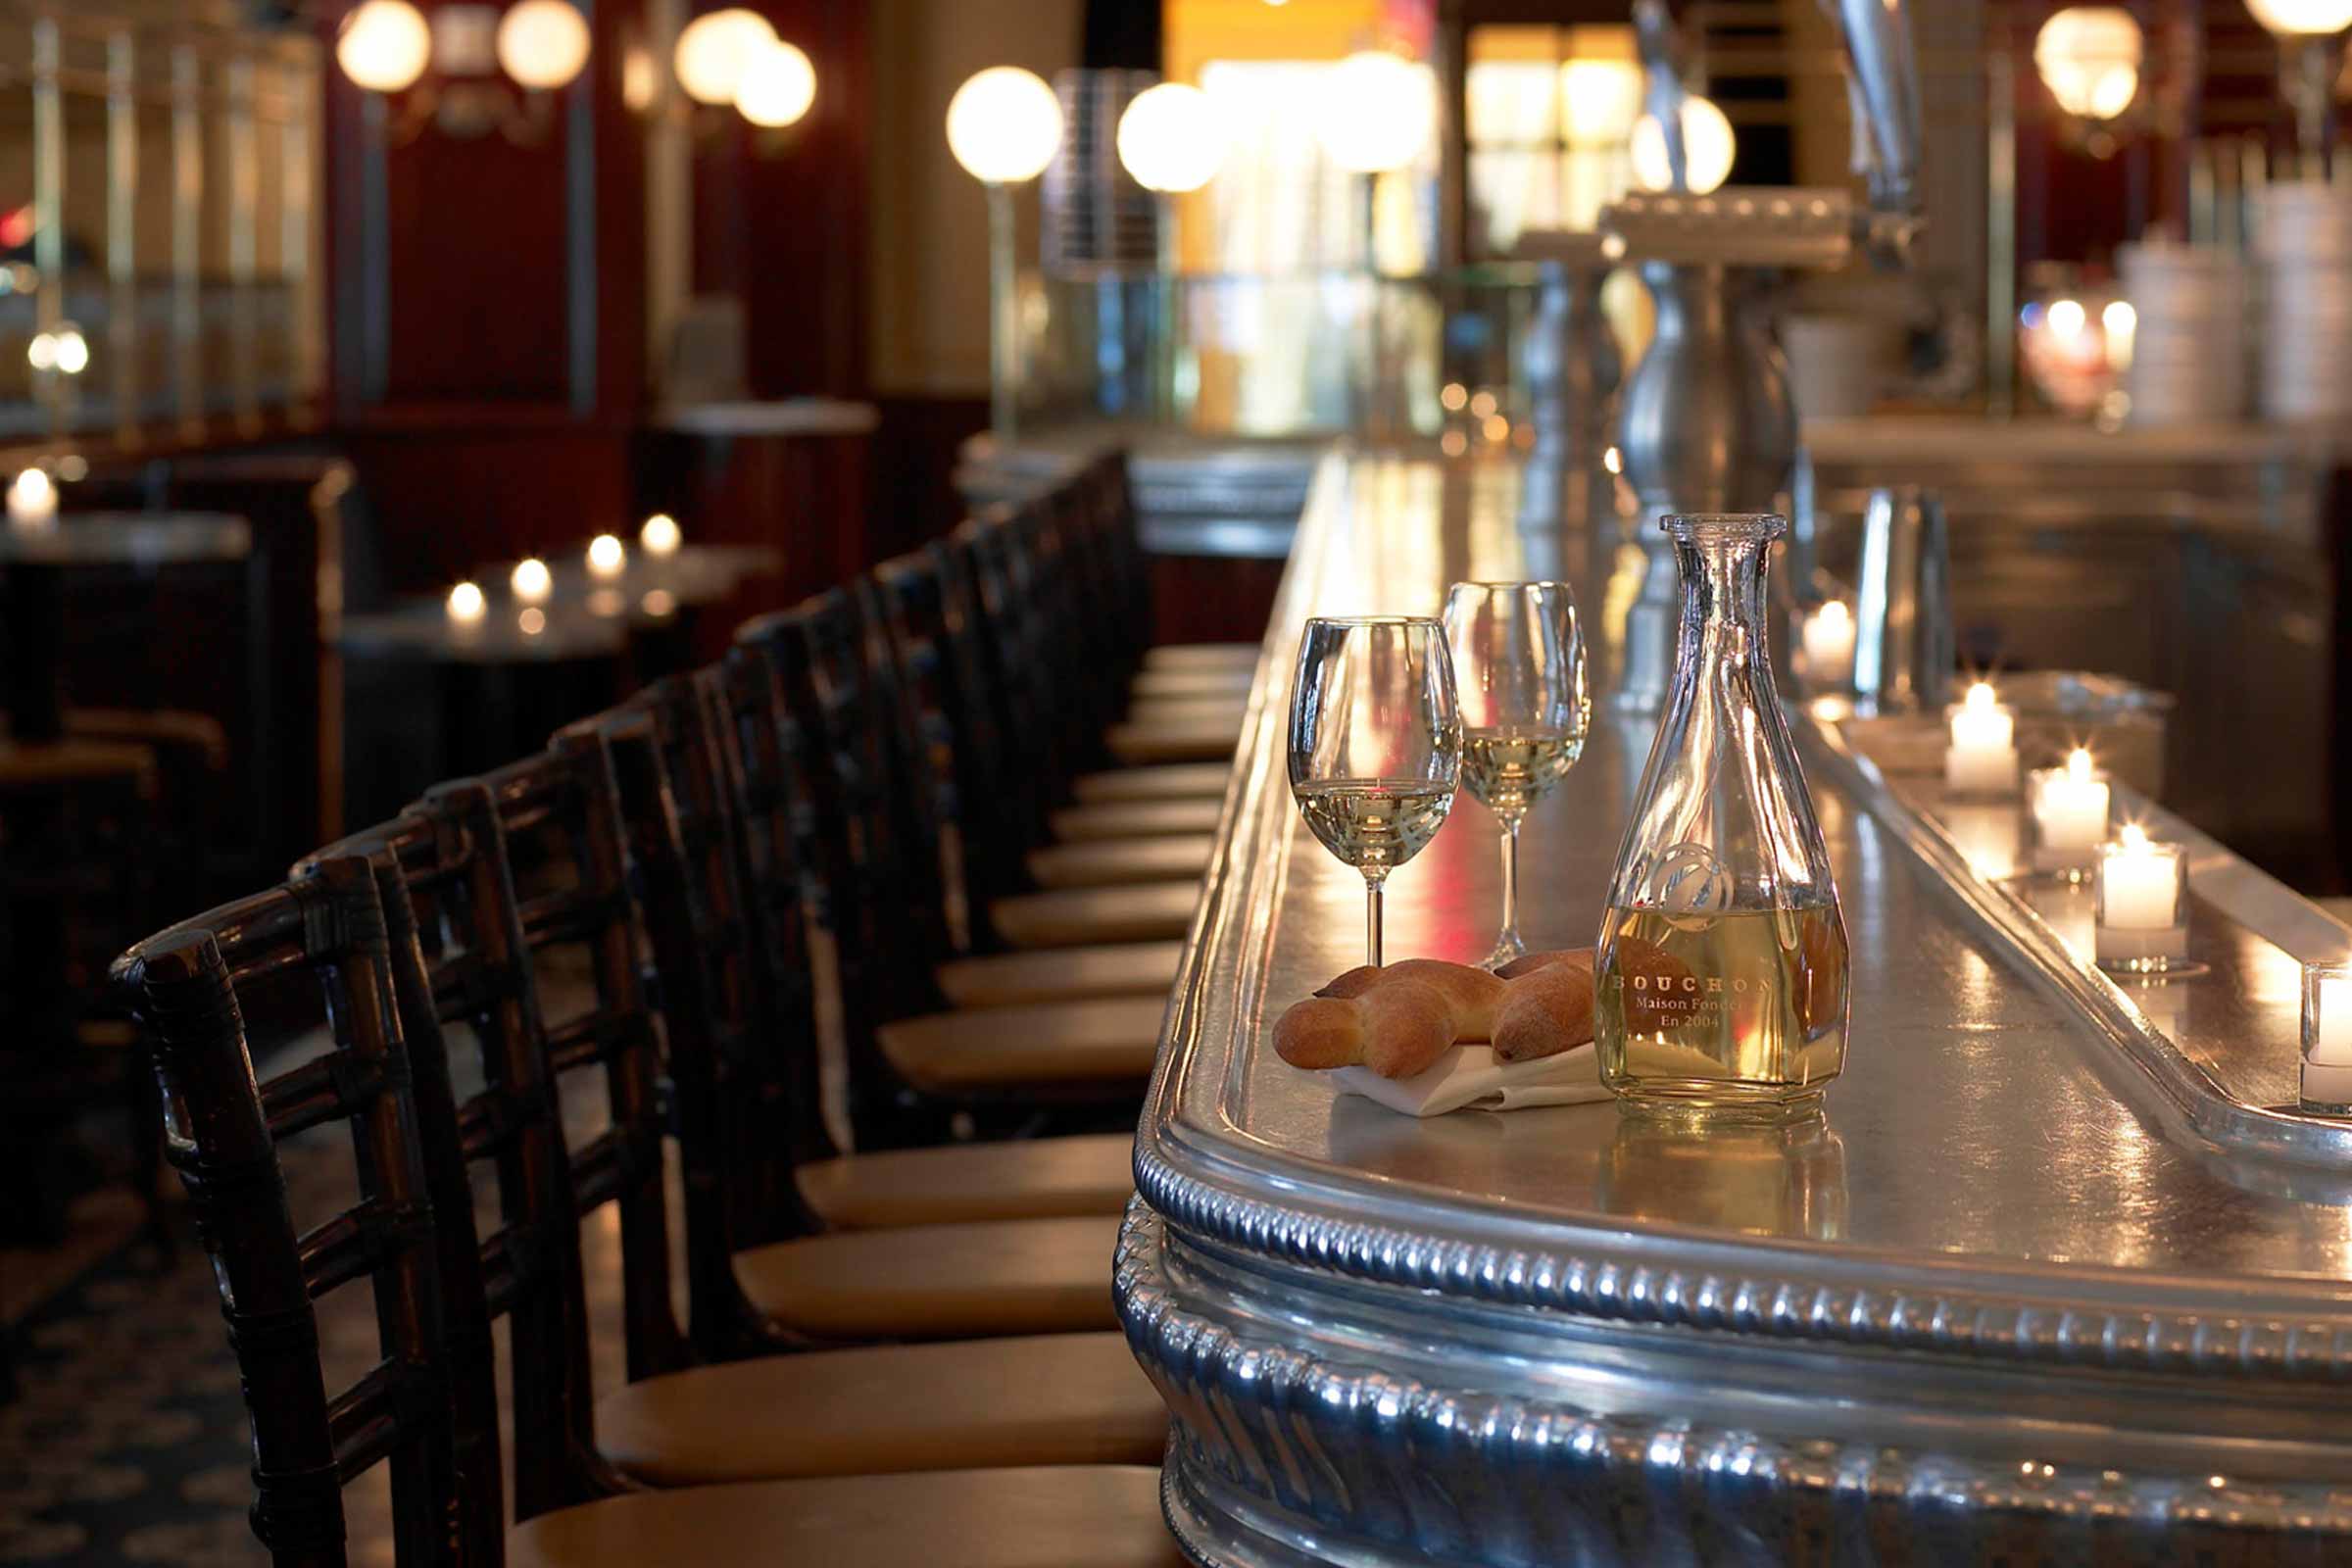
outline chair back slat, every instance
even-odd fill
[[[496,1562],[499,1536],[481,1533],[485,1494],[496,1507],[496,1471],[465,1471],[457,1462],[438,1262],[398,1012],[388,939],[374,876],[364,859],[322,861],[275,891],[218,908],[136,946],[115,964],[115,980],[152,1039],[165,1097],[169,1154],[185,1183],[218,1276],[248,1406],[255,1450],[253,1527],[280,1568],[321,1568],[346,1561],[342,1482],[382,1459],[391,1465],[396,1559],[405,1564]],[[256,1082],[240,990],[307,970],[318,980],[334,1049],[354,1063],[341,1085],[315,1071],[273,1091],[280,1103],[315,1102],[324,1079],[350,1122],[360,1205],[313,1232],[306,1250],[334,1262],[307,1268],[305,1240],[297,1236],[267,1105],[272,1092]],[[313,1295],[364,1274],[371,1278],[383,1364],[329,1403],[321,1365]]]

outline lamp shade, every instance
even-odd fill
[[[338,32],[335,57],[348,78],[363,89],[386,93],[402,91],[421,77],[431,55],[431,32],[423,15],[407,0],[366,0],[346,17]]]
[[[496,53],[500,66],[514,82],[528,89],[551,90],[564,87],[577,77],[590,56],[591,40],[587,22],[569,0],[518,0],[500,20],[496,36]]]
[[[2247,7],[2257,22],[2274,34],[2283,37],[2332,34],[2352,25],[2352,0],[2246,0]]]
[[[1382,51],[1365,51],[1342,60],[1326,74],[1316,130],[1326,154],[1343,169],[1361,173],[1381,173],[1402,169],[1418,159],[1431,142],[1436,127],[1437,96],[1434,74],[1427,66]]]
[[[2036,71],[2062,111],[2082,119],[2110,120],[2126,111],[2137,93],[2144,43],[2141,28],[2130,13],[2116,6],[2070,7],[2049,17],[2036,35],[2034,54]]]
[[[775,39],[746,64],[737,84],[733,102],[740,113],[754,124],[770,128],[788,126],[803,119],[813,105],[817,82],[811,62],[804,51],[789,42]]]
[[[1689,192],[1701,195],[1719,188],[1729,175],[1735,159],[1736,142],[1732,126],[1721,109],[1705,97],[1690,95],[1683,99],[1681,116]],[[1643,189],[1662,192],[1672,186],[1670,162],[1662,130],[1653,115],[1643,114],[1633,126],[1629,146],[1634,181]]]
[[[727,8],[696,18],[679,32],[672,62],[681,87],[694,101],[708,105],[732,104],[745,69],[777,39],[765,18],[743,8]]]
[[[1116,147],[1121,162],[1130,174],[1147,189],[1174,193],[1195,191],[1214,177],[1227,150],[1227,141],[1208,96],[1196,86],[1161,82],[1137,95],[1121,114],[1116,132]]]
[[[951,151],[958,163],[975,177],[989,183],[1018,183],[1038,176],[1052,160],[1063,134],[1063,115],[1058,101],[1050,86],[1033,73],[1014,67],[992,67],[974,74],[957,89],[947,110],[946,128]]]

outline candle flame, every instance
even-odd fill
[[[667,556],[675,553],[680,547],[682,536],[679,526],[671,515],[658,513],[647,518],[640,531],[640,545],[649,555]]]
[[[552,590],[552,574],[545,563],[536,557],[524,559],[514,567],[510,577],[510,587],[518,600],[532,602],[544,599]]]
[[[1850,612],[1842,600],[1830,600],[1823,604],[1816,613],[1818,618],[1827,623],[1838,623],[1850,619]]]
[[[2069,778],[2080,783],[2091,779],[2094,765],[2092,756],[2085,748],[2078,747],[2070,753],[2066,765]]]
[[[2150,847],[2150,842],[2143,828],[2137,822],[2128,822],[2121,828],[2120,843],[2126,854],[2146,853]]]
[[[451,590],[447,602],[447,612],[452,619],[464,622],[479,620],[485,612],[486,603],[481,589],[472,581],[462,581]]]
[[[1970,710],[1984,710],[1996,706],[1997,692],[1988,682],[1979,681],[1971,685],[1966,695],[1965,704]]]
[[[609,533],[596,536],[587,547],[586,562],[591,570],[600,574],[609,575],[617,573],[625,564],[625,548],[617,537]]]

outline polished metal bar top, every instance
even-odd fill
[[[1288,1068],[1267,1043],[1274,1016],[1363,957],[1360,877],[1321,850],[1299,822],[1287,785],[1284,732],[1298,633],[1310,613],[1437,612],[1449,580],[1572,572],[1604,667],[1640,592],[1641,556],[1605,517],[1591,536],[1531,495],[1519,466],[1335,456],[1320,470],[1262,656],[1215,858],[1173,1003],[1137,1151],[1139,1189],[1160,1224],[1190,1244],[1377,1283],[1607,1319],[2008,1358],[2265,1377],[2352,1377],[2352,1206],[2325,1172],[2288,1179],[2207,1137],[2121,1053],[2106,1021],[1973,907],[1955,877],[1914,847],[1869,778],[1809,741],[1807,763],[1853,947],[1849,1066],[1827,1095],[1827,1130],[1798,1140],[1749,1129],[1690,1133],[1621,1115],[1612,1103],[1413,1121],[1337,1092],[1330,1077]],[[1523,922],[1534,947],[1589,946],[1653,721],[1614,711],[1601,688],[1586,757],[1530,817],[1523,840]],[[1494,937],[1499,879],[1494,819],[1464,794],[1436,841],[1388,884],[1388,953],[1472,961]],[[2294,1027],[2291,960],[2253,954],[2230,966],[2246,985],[2228,1004],[2272,1047]]]

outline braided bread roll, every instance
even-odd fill
[[[1593,954],[1590,949],[1529,956],[1495,973],[1443,960],[1409,959],[1383,967],[1362,966],[1344,973],[1311,998],[1295,1004],[1276,1022],[1273,1038],[1277,1054],[1294,1066],[1318,1070],[1360,1064],[1387,1078],[1404,1078],[1426,1070],[1450,1046],[1467,1043],[1489,1043],[1501,1062],[1529,1060],[1557,1054],[1592,1040]]]

